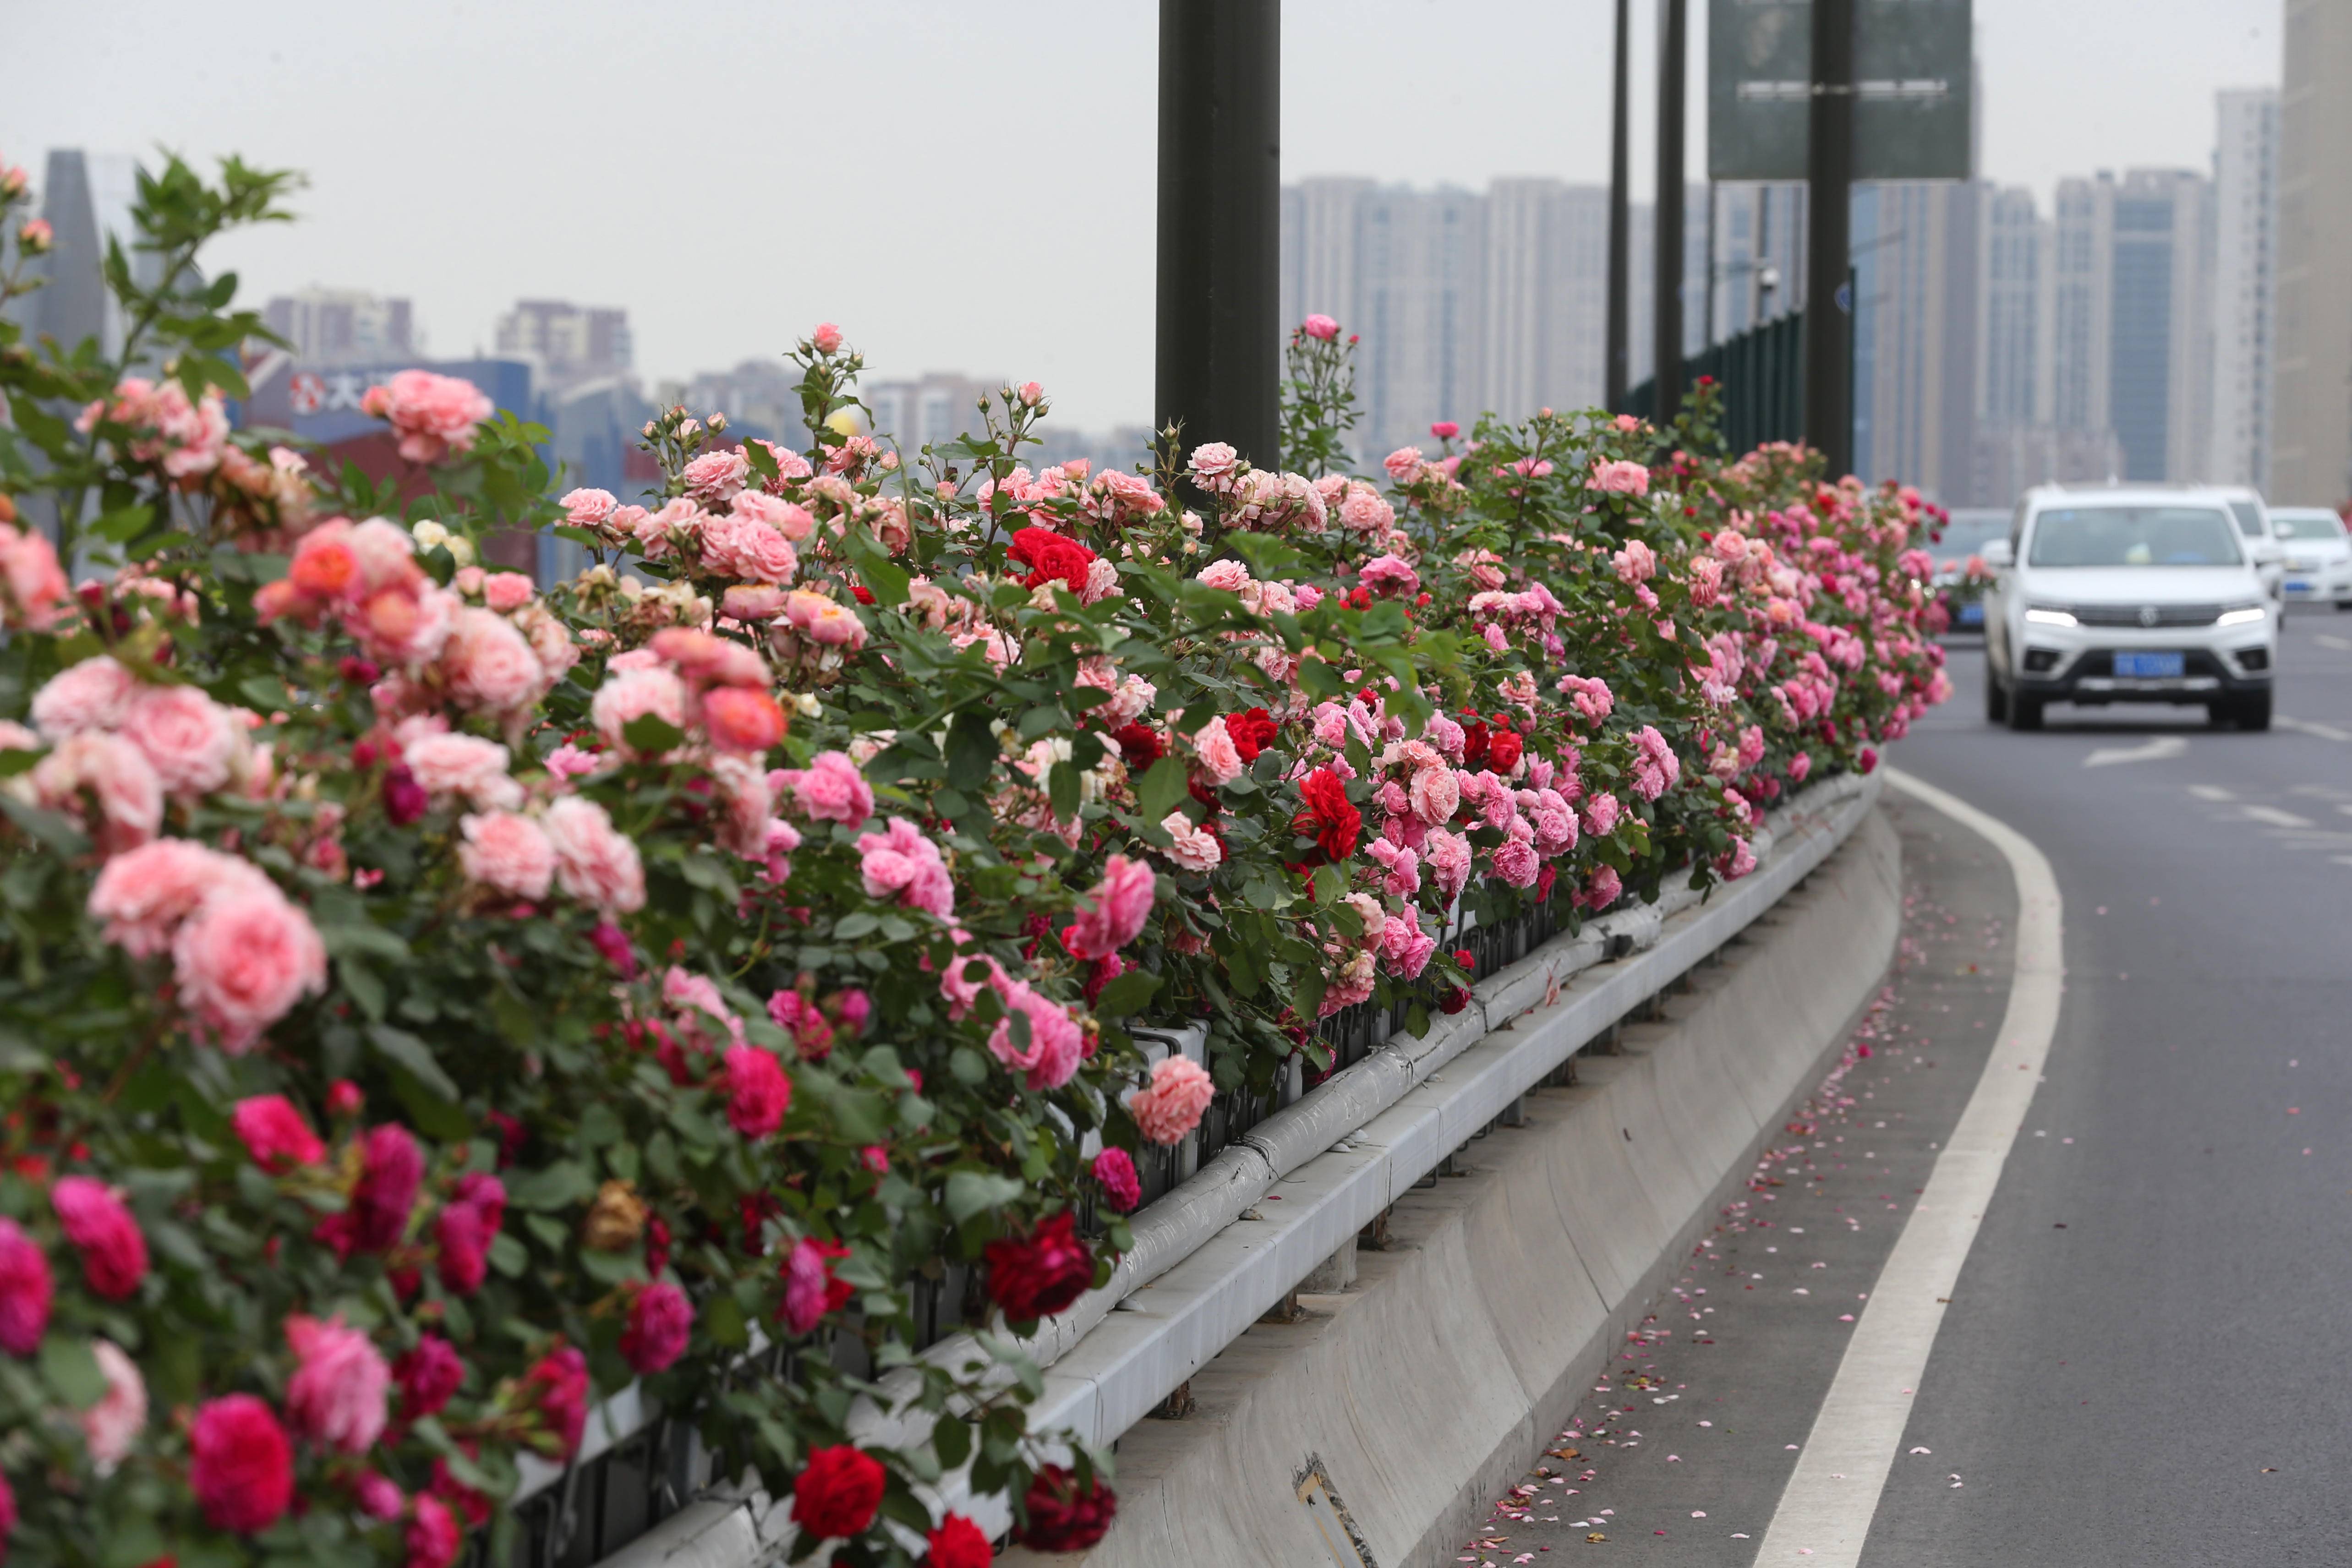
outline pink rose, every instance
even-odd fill
[[[1215,493],[1231,490],[1239,458],[1232,445],[1220,442],[1211,442],[1196,447],[1190,456],[1189,468],[1196,483],[1204,490]]]
[[[394,374],[387,384],[370,388],[362,398],[362,412],[390,423],[400,438],[397,450],[407,462],[421,464],[437,463],[451,452],[468,452],[475,438],[475,426],[490,416],[496,405],[469,382],[418,370],[406,370]]]
[[[1172,1055],[1153,1065],[1150,1084],[1133,1094],[1128,1106],[1139,1130],[1151,1141],[1168,1146],[1178,1143],[1197,1125],[1213,1096],[1213,1086],[1207,1071],[1186,1056]]]
[[[862,826],[874,811],[874,796],[856,764],[844,752],[831,750],[818,754],[806,770],[779,770],[770,780],[780,789],[789,787],[799,810],[813,821],[835,821],[854,829]]]
[[[79,1176],[59,1177],[51,1189],[51,1202],[67,1236],[81,1255],[86,1283],[98,1296],[120,1301],[134,1294],[148,1270],[149,1258],[143,1233],[118,1194],[95,1179]]]
[[[742,451],[730,449],[707,452],[687,463],[680,475],[688,495],[707,506],[725,503],[743,489],[749,471],[749,460]]]
[[[843,340],[842,329],[831,322],[821,322],[813,331],[811,339],[812,345],[820,355],[829,356],[838,351]]]
[[[1228,558],[1212,563],[1196,575],[1196,580],[1211,588],[1237,592],[1250,584],[1252,580],[1246,564],[1241,560]]]
[[[163,785],[143,752],[131,741],[116,735],[89,732],[69,736],[36,764],[28,776],[39,803],[85,821],[108,853],[118,853],[151,841],[161,824],[163,807]],[[98,805],[99,821],[89,823],[83,810],[84,793]]]
[[[562,497],[558,504],[565,508],[568,521],[572,526],[595,528],[612,517],[619,504],[616,497],[607,491],[594,488],[576,488]]]
[[[1622,882],[1615,869],[1604,864],[1595,870],[1589,880],[1586,891],[1579,898],[1579,902],[1596,912],[1606,910],[1622,894]]]
[[[1196,758],[1202,771],[1213,784],[1221,786],[1240,776],[1245,766],[1222,716],[1213,718],[1192,737]]]
[[[76,1415],[93,1466],[100,1476],[108,1475],[129,1455],[148,1419],[148,1394],[136,1363],[111,1340],[99,1336],[90,1342],[91,1352],[106,1382],[106,1391],[94,1405]]]
[[[1637,497],[1646,495],[1649,486],[1649,472],[1646,466],[1637,462],[1624,460],[1608,461],[1596,459],[1593,471],[1592,486],[1605,493],[1625,494]]]
[[[683,732],[686,726],[686,688],[677,674],[667,668],[631,668],[608,676],[592,700],[591,717],[608,744],[628,755],[636,755],[625,739],[626,727],[640,716],[654,716]]]
[[[536,902],[546,897],[555,869],[555,851],[545,831],[530,819],[509,811],[467,816],[459,823],[464,841],[459,849],[459,864],[467,880],[510,897]]]
[[[215,1033],[222,1050],[239,1055],[306,996],[325,990],[327,956],[310,919],[271,885],[245,885],[222,889],[207,898],[173,936],[173,949],[179,1002]]]
[[[73,603],[67,577],[47,538],[37,532],[0,524],[0,585],[5,585],[8,601],[5,623],[42,631],[50,630],[69,612]]]
[[[457,611],[440,654],[452,695],[462,707],[495,713],[510,713],[535,699],[544,683],[544,673],[528,641],[512,622],[489,610],[469,607]]]
[[[242,728],[228,710],[191,685],[146,687],[132,698],[120,732],[142,750],[167,791],[178,794],[207,794],[229,781],[232,762],[243,739]]]
[[[268,876],[248,862],[186,840],[160,839],[118,854],[105,863],[92,889],[87,907],[90,916],[105,922],[104,936],[135,957],[149,957],[166,951],[178,926],[209,894],[232,886],[268,886]]]
[[[740,515],[712,519],[703,532],[701,565],[707,571],[761,584],[788,584],[796,573],[799,561],[793,544],[777,528]]]
[[[1317,313],[1308,315],[1301,324],[1300,330],[1310,338],[1328,342],[1335,340],[1340,329],[1338,321],[1327,315]]]
[[[610,914],[627,914],[643,907],[646,894],[642,859],[635,843],[616,830],[603,807],[574,796],[552,801],[541,817],[541,825],[554,851],[557,883],[571,897]]]
[[[313,1445],[350,1454],[362,1453],[372,1447],[384,1427],[391,1371],[364,1332],[345,1327],[340,1314],[322,1321],[296,1313],[284,1322],[285,1337],[299,1364],[287,1386],[285,1413],[296,1437]]]
[[[1421,929],[1417,912],[1410,911],[1391,919],[1382,930],[1380,958],[1393,977],[1409,981],[1421,977],[1436,946],[1436,939]]]
[[[1450,822],[1460,807],[1461,796],[1460,782],[1454,770],[1441,765],[1418,768],[1408,781],[1408,795],[1413,815],[1427,826],[1435,827]]]
[[[1801,784],[1808,778],[1811,768],[1811,758],[1809,753],[1801,753],[1789,764],[1788,774],[1791,784]]]
[[[1435,882],[1442,899],[1449,904],[1459,895],[1468,880],[1472,864],[1471,849],[1465,839],[1444,829],[1432,828],[1425,840],[1423,860]]]
[[[484,809],[512,809],[522,802],[521,788],[507,774],[509,755],[506,747],[479,737],[454,733],[428,733],[404,739],[401,761],[419,786],[435,798],[459,794]]]
[[[1196,826],[1181,810],[1169,814],[1160,825],[1173,840],[1169,857],[1182,869],[1197,873],[1205,873],[1214,869],[1223,860],[1223,847],[1217,837]]]
[[[1612,793],[1604,791],[1591,796],[1584,804],[1583,815],[1585,829],[1595,835],[1606,836],[1613,831],[1621,814],[1621,805]]]
[[[763,525],[782,534],[788,542],[796,543],[806,539],[814,529],[815,518],[805,507],[761,491],[747,491],[734,498],[731,510],[735,517]]]
[[[910,824],[900,819],[890,819],[885,834],[862,834],[856,842],[861,855],[861,874],[866,894],[873,898],[891,898],[907,906],[922,909],[944,920],[953,915],[953,886],[938,847]]]
[[[34,695],[29,714],[37,729],[52,742],[85,731],[109,731],[121,727],[141,685],[124,666],[107,655],[98,655],[77,663],[48,679]]]
[[[1007,1013],[994,1026],[987,1043],[992,1053],[1010,1069],[1024,1072],[1026,1086],[1033,1090],[1059,1087],[1073,1078],[1083,1057],[1083,1033],[1066,1007],[1036,993],[1024,982],[1016,980],[999,988]],[[1015,1014],[1026,1019],[1028,1038],[1025,1047],[1014,1041],[1012,1020]]]
[[[1103,878],[1087,894],[1089,904],[1062,934],[1063,944],[1076,958],[1099,961],[1136,938],[1148,919],[1156,896],[1156,878],[1149,864],[1115,853],[1107,860]]]
[[[502,571],[490,574],[483,580],[482,591],[486,604],[494,612],[510,612],[530,603],[535,596],[535,588],[531,579],[521,572]]]
[[[1636,734],[1637,755],[1633,763],[1632,786],[1634,792],[1645,800],[1654,800],[1676,781],[1680,771],[1680,760],[1671,747],[1654,727],[1644,725]]]
[[[1650,580],[1656,571],[1656,557],[1648,545],[1640,539],[1631,539],[1611,557],[1618,578],[1629,585],[1637,585]]]

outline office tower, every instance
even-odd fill
[[[982,397],[988,398],[998,422],[1003,423],[1002,381],[984,381],[952,372],[930,372],[918,380],[877,382],[865,389],[864,397],[873,413],[875,433],[894,440],[908,463],[915,463],[923,446],[943,447],[963,434],[983,431],[986,424],[978,404]],[[969,472],[969,461],[957,465]]]
[[[87,340],[96,340],[102,355],[111,359],[122,350],[125,324],[121,308],[105,281],[102,271],[109,238],[121,242],[136,281],[152,287],[160,274],[157,256],[133,247],[137,235],[131,214],[137,197],[138,163],[128,155],[90,153],[79,149],[53,149],[47,155],[39,197],[39,215],[52,225],[54,246],[47,256],[31,260],[27,274],[47,278],[45,286],[11,306],[32,341],[47,336],[69,350]]]
[[[1484,362],[1483,407],[1519,417],[1544,406],[1574,410],[1599,403],[1605,383],[1608,204],[1606,189],[1539,179],[1496,180],[1488,193],[1481,357]]]
[[[264,319],[270,329],[287,341],[295,356],[306,365],[376,364],[415,357],[420,350],[414,340],[412,306],[408,299],[381,298],[365,292],[313,287],[297,294],[272,298],[264,308]]]
[[[2211,239],[2210,183],[2201,176],[2186,171],[2133,170],[2114,191],[2108,421],[2123,448],[2126,479],[2189,480],[2206,477],[2211,400]]]
[[[2052,421],[2058,428],[2079,431],[2108,429],[2108,378],[2111,366],[2111,300],[2115,185],[2112,174],[2103,171],[2095,178],[2062,180],[2057,189],[2053,224]]]
[[[2340,0],[2285,0],[2284,89],[2281,94],[2276,348],[2272,397],[2271,496],[2283,504],[2338,506],[2352,497],[2352,98],[2344,89],[2352,78],[2352,10]]]
[[[2046,324],[2051,275],[2052,234],[2029,189],[1987,189],[1982,195],[1978,413],[1988,425],[2032,425],[2051,416]]]
[[[2269,477],[2272,361],[2275,347],[2275,308],[2279,94],[2267,89],[2220,92],[2213,194],[2214,217],[2213,329],[2210,478],[2266,488]]]
[[[496,345],[500,356],[528,355],[540,368],[541,384],[555,389],[596,377],[627,373],[633,363],[633,343],[625,309],[581,307],[566,301],[525,299],[497,320]]]
[[[1970,489],[1975,463],[1979,186],[1953,182],[1889,182],[1861,185],[1854,190],[1852,234],[1854,319],[1853,444],[1855,472],[1866,479],[1899,478],[1938,498],[1954,499]]]

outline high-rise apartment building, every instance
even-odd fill
[[[581,381],[629,372],[633,361],[633,344],[625,309],[578,306],[567,301],[524,299],[497,320],[496,345],[500,356],[529,356],[540,368],[541,384],[554,389]]]
[[[1000,420],[1003,382],[984,382],[954,372],[932,372],[918,380],[877,382],[865,390],[864,397],[873,413],[876,433],[894,440],[908,463],[914,462],[924,446],[943,446],[966,434],[982,431],[985,424],[978,404],[984,395],[996,406]]]
[[[1854,191],[1852,232],[1854,307],[1853,449],[1855,472],[1867,479],[1901,478],[1942,499],[1957,499],[1969,492],[1976,462],[1978,244],[1979,186],[1955,182],[1889,182],[1860,185]]]
[[[409,299],[382,298],[363,292],[314,287],[297,294],[272,298],[264,308],[264,319],[270,329],[286,340],[298,359],[309,365],[377,363],[411,357],[421,351],[414,338],[413,310]]]
[[[1330,314],[1360,338],[1355,359],[1360,421],[1354,435],[1359,455],[1373,457],[1402,444],[1427,444],[1431,423],[1452,419],[1466,428],[1484,411],[1521,418],[1540,408],[1576,409],[1599,405],[1605,387],[1607,195],[1604,189],[1533,178],[1498,180],[1484,193],[1452,188],[1423,192],[1353,178],[1316,178],[1284,188],[1280,307],[1286,329],[1310,312]],[[1649,213],[1635,207],[1630,226],[1632,380],[1649,375]],[[1705,186],[1692,186],[1685,218],[1685,342],[1688,353],[1703,345],[1705,293]]]
[[[2284,84],[2281,98],[2276,348],[2272,398],[2271,497],[2281,503],[2336,506],[2352,496],[2352,8],[2339,0],[2285,0]]]
[[[2211,399],[2211,222],[2210,181],[2191,172],[2137,170],[2128,172],[2114,195],[2108,421],[2124,450],[2124,478],[2137,480],[2189,480],[2208,477]]]
[[[1979,420],[1989,426],[2028,426],[2048,420],[2052,413],[2046,336],[2052,281],[2052,230],[2029,189],[1988,187],[1981,192],[1977,409]]]
[[[2206,476],[2217,481],[2268,486],[2272,430],[2270,397],[2275,340],[2276,244],[2280,105],[2276,89],[2226,90],[2218,95],[2218,130],[2213,185],[2214,233],[2210,449]]]
[[[109,238],[121,241],[137,281],[152,287],[160,273],[156,253],[133,247],[137,235],[131,215],[137,195],[138,162],[128,155],[88,152],[79,149],[52,149],[47,157],[39,195],[39,215],[53,227],[52,250],[28,264],[27,274],[47,280],[39,289],[11,303],[12,314],[33,341],[46,336],[68,349],[92,339],[108,358],[121,352],[125,326],[121,308],[106,283],[102,272]]]

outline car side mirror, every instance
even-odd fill
[[[2011,542],[2005,538],[1998,538],[1987,542],[1978,552],[1986,566],[1999,570],[2014,566],[2014,552]]]

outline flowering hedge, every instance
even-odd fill
[[[274,218],[283,179],[231,163],[209,184],[176,162],[142,184],[135,215],[154,267],[109,267],[130,328],[118,358],[0,333],[0,1542],[19,1563],[451,1563],[467,1530],[501,1531],[520,1455],[567,1461],[595,1399],[631,1382],[696,1423],[728,1476],[752,1468],[840,1563],[984,1563],[989,1543],[917,1490],[966,1467],[973,1493],[1008,1495],[1033,1544],[1085,1545],[1111,1517],[1105,1457],[1025,1429],[1019,1333],[1107,1276],[1139,1192],[1131,1151],[1183,1138],[1214,1094],[1330,1061],[1313,1026],[1351,1003],[1456,1008],[1469,975],[1440,939],[1448,920],[1550,906],[1569,924],[1678,877],[1742,876],[1756,810],[1815,772],[1859,767],[1946,690],[1925,616],[1916,497],[1821,482],[1803,451],[1719,455],[1705,389],[1674,430],[1548,411],[1346,472],[1347,344],[1318,317],[1294,340],[1288,437],[1302,473],[1256,470],[1210,441],[1139,475],[1020,465],[1046,400],[1033,383],[989,403],[984,435],[915,455],[861,432],[857,354],[827,325],[796,347],[810,448],[729,441],[721,415],[670,409],[645,431],[667,483],[635,501],[551,482],[532,428],[447,379],[406,371],[368,394],[411,468],[395,488],[229,424],[239,346],[262,328],[191,264],[222,228]],[[596,565],[549,589],[475,562],[491,533],[550,527],[589,547]],[[917,1285],[971,1265],[971,1360],[915,1359]],[[916,1449],[860,1446],[850,1416],[897,1370],[937,1423]],[[1139,1016],[1206,1024],[1212,1069],[1143,1061],[1124,1026]]]

